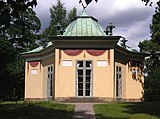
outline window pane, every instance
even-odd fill
[[[119,78],[121,78],[121,74],[119,74]]]
[[[86,92],[85,90],[86,96],[90,96],[90,90],[86,90]]]
[[[121,67],[119,67],[119,72],[121,72]]]
[[[78,76],[78,82],[83,82],[83,76]]]
[[[86,61],[86,67],[91,67],[91,61]]]
[[[86,70],[86,75],[90,75],[89,76],[91,75],[91,70]]]
[[[118,86],[118,81],[117,79],[116,82],[117,85],[115,86]]]
[[[89,76],[86,77],[86,82],[90,83],[90,81],[91,77]]]
[[[51,81],[52,79],[52,73],[51,75]]]
[[[83,83],[78,83],[78,89],[83,89]]]
[[[116,90],[116,97],[118,97],[118,90]]]
[[[83,70],[78,70],[78,75],[83,75]]]
[[[51,65],[51,73],[53,69],[53,68]]]
[[[50,91],[50,96],[52,96],[52,91]]]
[[[83,90],[78,90],[78,96],[83,96]]]
[[[90,89],[90,83],[86,83],[86,88],[85,86],[86,89]]]
[[[48,72],[50,72],[50,67],[48,67]]]
[[[116,72],[118,72],[118,67],[116,67]]]
[[[78,61],[77,66],[78,67],[83,67],[83,61]]]
[[[118,74],[116,74],[116,79],[118,79]]]

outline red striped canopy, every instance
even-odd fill
[[[105,50],[99,50],[89,49],[91,50],[86,50],[88,54],[95,56],[99,56],[105,53],[107,51]],[[81,54],[83,50],[63,50],[65,54],[69,55],[70,56],[75,56],[80,54],[80,52]]]
[[[72,56],[75,56],[80,54],[80,52],[81,54],[83,50],[63,50],[65,54]]]
[[[28,63],[33,67],[34,67],[38,66],[39,62],[40,61],[32,61]]]
[[[92,50],[86,50],[88,54],[95,56],[99,56],[105,53],[107,51],[105,50],[94,50],[90,49]]]

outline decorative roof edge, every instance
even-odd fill
[[[98,42],[97,38],[101,39],[102,40],[109,40],[107,39],[113,40],[117,40],[122,36],[91,36],[93,37],[89,36],[54,36],[52,37],[48,37],[53,39],[51,40],[53,41],[48,42],[46,46],[45,47],[41,46],[30,51],[21,53],[19,54],[23,55],[32,54],[39,53],[43,51],[48,49],[49,47],[53,46],[53,43],[51,43],[55,40],[56,41],[60,41],[73,40],[75,41],[86,40],[87,37],[87,41],[97,40]],[[123,48],[120,44],[117,43],[116,47],[121,49],[122,50],[134,53],[142,54],[147,55],[147,53],[142,52],[138,52],[138,51],[128,46],[125,47],[127,48]],[[80,40],[75,40],[74,39],[76,38]]]
[[[44,46],[40,46],[36,48],[26,52],[20,53],[22,55],[29,54],[38,53],[52,46],[53,45],[51,41],[47,43],[45,47]]]

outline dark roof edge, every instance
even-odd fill
[[[125,52],[130,55],[130,53],[131,53],[139,55],[143,55],[144,57],[148,56],[148,53],[140,52],[130,51],[117,45],[115,48],[117,50],[123,52]]]
[[[78,16],[71,20],[71,22],[72,22],[79,18],[91,18],[95,21],[98,22],[98,19],[95,18],[91,16]]]
[[[116,38],[116,40],[121,38],[121,36],[55,36],[51,37],[47,37],[50,38],[52,40],[76,40],[74,39],[79,40],[97,40],[98,42],[99,39],[104,40],[110,39],[111,40],[115,40]]]

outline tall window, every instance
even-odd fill
[[[77,96],[91,96],[92,94],[92,61],[77,61]]]
[[[122,68],[118,66],[116,66],[116,98],[121,98],[122,96]]]
[[[52,90],[54,89],[52,87],[53,83],[52,85],[53,79],[53,66],[49,66],[48,69],[48,79],[47,92],[48,98],[51,98],[52,96]]]

